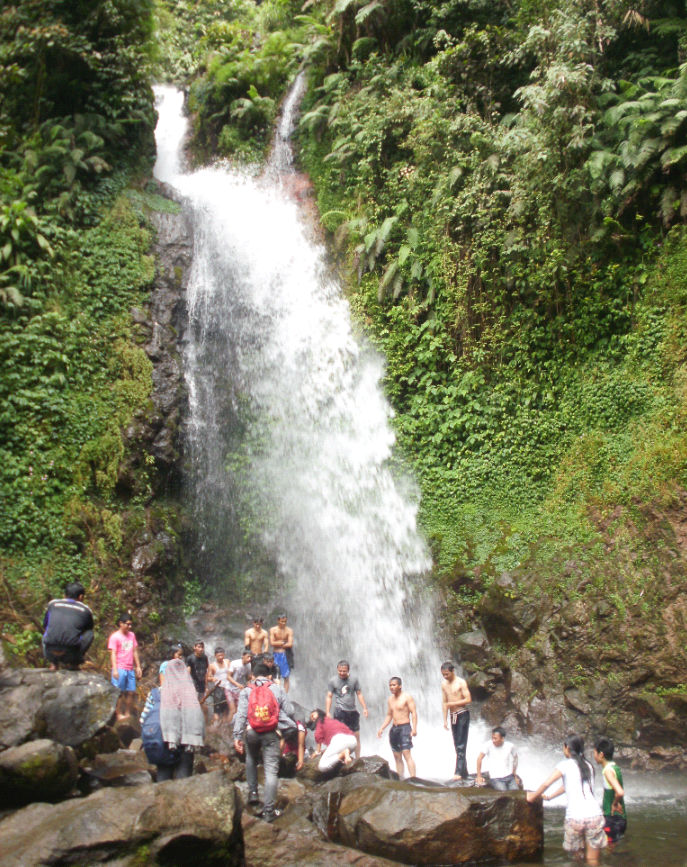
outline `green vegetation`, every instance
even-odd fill
[[[687,482],[687,434],[685,422],[685,301],[687,297],[685,168],[687,164],[687,21],[682,3],[662,0],[643,5],[562,0],[551,3],[405,0],[335,0],[306,5],[281,32],[293,37],[292,56],[304,60],[310,81],[299,131],[302,164],[314,182],[321,216],[336,264],[347,286],[353,310],[387,359],[386,389],[393,403],[400,451],[413,466],[422,488],[421,521],[432,546],[448,624],[459,630],[495,577],[512,572],[517,595],[566,604],[605,596],[621,618],[652,617],[657,634],[665,584],[655,579],[685,560],[676,516]],[[201,147],[231,141],[225,152],[254,151],[254,137],[227,111],[237,80],[263,94],[257,83],[270,28],[265,28],[238,57],[229,36],[213,46],[193,92],[212,95],[198,111],[196,133]],[[257,27],[277,4],[262,4],[258,18],[235,7],[230,28]],[[219,128],[217,122],[223,74],[230,83]]]
[[[150,155],[152,120],[151,69],[188,84],[195,154],[255,161],[264,156],[279,103],[297,68],[305,63],[310,84],[298,132],[302,163],[314,182],[323,226],[356,315],[387,360],[386,380],[402,457],[413,466],[422,489],[421,519],[436,561],[435,578],[457,630],[472,616],[499,575],[513,573],[512,597],[565,605],[603,597],[622,621],[641,616],[660,635],[662,595],[686,555],[678,517],[687,484],[686,394],[687,216],[687,17],[679,0],[654,0],[637,8],[631,2],[431,0],[264,0],[114,0],[28,1],[0,12],[0,286],[2,377],[1,570],[10,601],[7,634],[22,653],[38,638],[26,625],[65,577],[84,577],[105,607],[120,598],[131,541],[151,517],[154,459],[139,455],[133,490],[118,489],[119,471],[129,456],[120,430],[150,399],[150,370],[128,310],[143,302],[152,274],[145,210],[158,205],[144,192],[124,189]],[[198,584],[189,579],[184,592],[188,611],[197,604]],[[175,524],[162,503],[156,520]],[[575,684],[582,675],[573,670],[559,674]]]
[[[525,582],[567,597],[587,576],[593,589],[603,574],[620,572],[620,597],[629,602],[652,577],[636,563],[654,542],[641,538],[643,519],[637,504],[660,502],[666,509],[687,482],[683,355],[679,348],[685,313],[684,235],[681,227],[666,231],[683,216],[687,105],[684,13],[669,2],[655,4],[643,15],[622,4],[599,7],[577,1],[551,4],[369,3],[341,0],[320,21],[319,39],[327,44],[310,70],[311,87],[300,131],[305,166],[315,181],[322,217],[344,273],[350,275],[352,303],[388,360],[387,387],[394,405],[400,446],[417,471],[423,490],[421,517],[445,583],[462,570],[478,569],[483,579],[514,568]],[[607,547],[601,523],[621,506],[627,564]],[[566,580],[560,564],[574,555],[579,565]]]
[[[138,172],[149,170],[154,116],[149,70],[153,7],[149,0],[87,0],[71,4],[30,0],[4,7],[0,15],[0,347],[0,580],[3,586],[2,636],[13,651],[34,659],[40,636],[40,617],[48,598],[61,593],[67,580],[83,580],[103,631],[110,625],[115,607],[126,605],[131,549],[137,534],[155,521],[148,506],[154,463],[152,456],[131,456],[132,445],[121,433],[134,416],[142,417],[150,405],[151,366],[129,312],[144,302],[154,274],[147,214],[158,202],[146,192],[125,189]],[[120,484],[122,462],[140,459],[142,466],[130,487]]]

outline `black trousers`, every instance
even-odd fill
[[[470,719],[470,715],[469,711],[465,711],[458,715],[456,722],[451,724],[452,733],[456,755],[455,775],[465,778],[468,776],[468,772],[466,758],[466,748],[467,744]]]

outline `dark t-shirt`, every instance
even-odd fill
[[[46,645],[69,647],[79,646],[81,634],[88,630],[92,630],[94,625],[92,613],[89,607],[77,600],[66,598],[51,601],[47,608],[44,619],[44,640]]]
[[[358,679],[350,676],[346,679],[342,679],[338,675],[331,679],[328,684],[328,692],[332,693],[334,697],[334,708],[346,711],[354,711],[356,708],[356,695],[361,689]]]
[[[197,691],[198,692],[204,692],[206,675],[209,665],[208,657],[204,653],[199,657],[194,652],[186,658],[186,664],[190,669],[191,676]]]

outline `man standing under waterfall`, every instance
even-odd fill
[[[332,700],[335,696],[333,718],[342,722],[353,732],[356,738],[356,757],[361,758],[360,733],[360,715],[356,708],[356,695],[360,703],[364,716],[368,718],[368,710],[357,678],[350,679],[350,668],[348,660],[340,660],[337,665],[337,676],[329,681],[325,707],[326,716],[331,717]]]
[[[404,758],[411,778],[416,776],[416,767],[411,752],[413,744],[411,739],[417,735],[418,718],[415,702],[412,696],[402,690],[402,678],[395,676],[389,680],[389,687],[391,694],[388,700],[387,714],[377,733],[377,737],[381,738],[384,730],[391,722],[392,726],[389,735],[389,740],[399,777],[403,780],[404,772]]]
[[[290,666],[287,657],[287,651],[293,647],[293,630],[287,626],[287,614],[280,614],[277,619],[277,625],[270,628],[269,633],[269,640],[273,650],[274,657],[274,661],[279,670],[283,683],[284,690],[288,693],[289,687]]]
[[[443,678],[442,687],[442,713],[444,721],[444,728],[449,729],[448,720],[450,712],[452,734],[456,753],[456,766],[452,780],[459,781],[465,780],[468,776],[466,757],[466,751],[470,718],[469,707],[471,700],[471,695],[466,681],[455,674],[453,662],[447,661],[442,664],[441,673]]]
[[[254,656],[264,653],[268,650],[268,633],[263,627],[263,617],[257,615],[253,617],[253,626],[245,631],[244,638],[244,646],[249,648],[251,652]]]

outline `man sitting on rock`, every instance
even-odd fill
[[[57,670],[61,664],[68,668],[77,669],[83,661],[86,653],[93,640],[94,621],[91,610],[83,601],[85,589],[79,582],[70,582],[65,589],[65,599],[53,599],[48,605],[43,621],[44,633],[42,641],[44,655],[52,670]]]
[[[481,772],[483,759],[487,757],[489,769],[489,786],[499,791],[517,790],[520,786],[516,774],[518,759],[517,753],[513,744],[505,740],[506,732],[500,725],[492,729],[491,741],[484,744],[482,750],[478,756],[476,766],[477,771],[476,780],[477,785],[485,785],[485,780]]]

